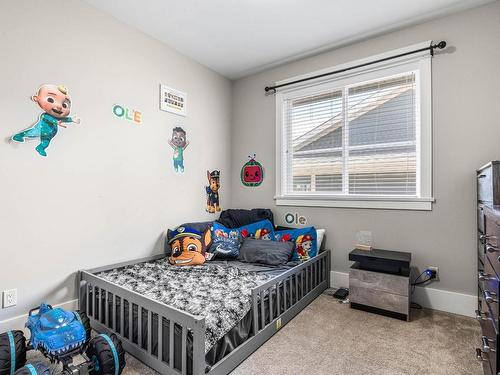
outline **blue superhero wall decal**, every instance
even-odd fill
[[[187,135],[185,130],[180,127],[174,127],[172,133],[172,137],[168,141],[173,150],[173,165],[176,172],[184,173],[184,151],[187,147],[189,145],[189,141],[187,141]]]
[[[31,127],[12,136],[11,140],[17,142],[23,142],[27,139],[39,139],[40,143],[36,146],[35,150],[42,156],[47,156],[46,150],[49,145],[58,132],[58,127],[64,127],[69,123],[80,123],[80,119],[73,117],[69,117],[71,110],[71,99],[65,86],[59,86],[52,84],[45,84],[40,86],[37,92],[31,99],[44,111],[39,117],[38,121]]]

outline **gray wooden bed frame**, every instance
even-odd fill
[[[193,315],[152,299],[108,281],[95,274],[135,264],[164,258],[164,254],[151,257],[144,258],[93,269],[79,271],[80,289],[80,308],[89,315],[92,328],[100,333],[115,333],[122,341],[124,350],[161,374],[187,374],[187,339],[188,329],[192,334],[192,375],[204,375],[206,370],[205,353],[205,318]],[[229,373],[323,292],[330,285],[330,251],[326,250],[315,257],[296,266],[252,290],[252,333],[250,337],[213,366],[207,374],[214,375],[224,375]],[[174,366],[174,346],[175,326],[182,328],[181,350],[182,356],[181,368]],[[166,319],[169,323],[169,351],[168,362],[163,355],[163,349],[166,339],[163,335],[163,323]],[[157,342],[153,343],[153,317],[156,313],[157,318]],[[147,332],[143,332],[142,316],[147,313]],[[125,300],[128,304],[128,317],[124,316]],[[137,343],[135,343],[133,330],[137,326]],[[128,319],[128,332],[125,332],[124,319]],[[265,303],[269,308],[269,316],[266,320]],[[89,309],[89,298],[94,298],[91,309]],[[153,353],[153,344],[157,344],[156,354]],[[134,320],[134,309],[137,305],[137,316]],[[119,327],[117,327],[117,308],[119,313]],[[143,338],[147,337],[147,344],[143,345]],[[113,312],[111,322],[109,318],[109,312]],[[94,304],[97,296],[99,304]],[[117,304],[117,297],[122,302]]]

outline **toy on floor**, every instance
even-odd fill
[[[49,145],[52,139],[56,136],[59,126],[66,127],[65,123],[80,123],[79,119],[75,117],[69,117],[71,109],[71,99],[65,86],[58,86],[51,84],[44,84],[38,90],[36,95],[32,96],[32,100],[37,103],[44,112],[40,116],[38,121],[31,127],[12,136],[11,141],[24,143],[25,139],[39,139],[40,143],[36,146],[35,150],[42,156],[47,156],[46,149]]]
[[[125,365],[124,351],[120,341],[115,334],[109,336],[104,334],[91,338],[91,329],[89,319],[85,313],[76,311],[72,312],[59,308],[53,308],[49,305],[44,303],[37,308],[30,310],[26,327],[30,330],[31,336],[27,344],[23,331],[10,331],[0,334],[0,375],[20,375],[24,374],[37,375],[46,375],[50,374],[49,368],[42,363],[26,364],[26,351],[31,350],[36,350],[42,353],[52,363],[62,363],[62,375],[79,374],[105,374],[120,375]],[[84,358],[84,362],[73,366],[73,358],[79,355]]]
[[[213,172],[207,171],[207,175],[209,186],[205,187],[207,195],[207,205],[206,212],[213,213],[221,211],[219,200],[219,195],[218,191],[220,188],[220,171],[214,170]]]

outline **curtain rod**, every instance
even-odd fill
[[[430,46],[418,49],[395,55],[376,60],[353,66],[334,71],[321,74],[293,81],[280,84],[273,86],[269,86],[265,87],[265,92],[268,93],[272,91],[271,95],[277,92],[275,91],[279,88],[304,82],[311,80],[345,72],[351,70],[394,59],[413,54],[429,50],[431,56],[434,56],[434,49],[444,49],[447,44],[444,40],[436,44],[431,44]]]

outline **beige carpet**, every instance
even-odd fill
[[[412,322],[405,322],[365,312],[350,309],[347,304],[340,304],[328,295],[322,295],[310,305],[239,366],[232,375],[269,374],[289,374],[398,375],[402,374],[429,375],[469,375],[482,374],[481,366],[476,359],[474,349],[479,336],[479,325],[474,319],[430,310],[413,310]]]
[[[319,297],[239,366],[232,375],[327,374],[358,375],[407,375],[477,375],[482,374],[481,366],[475,358],[475,351],[480,331],[478,323],[474,319],[430,310],[412,310],[412,321],[408,323],[365,312],[350,309],[347,304],[340,304],[329,295],[324,294]],[[127,366],[124,371],[123,375],[147,375],[156,373],[132,357],[127,356]]]

